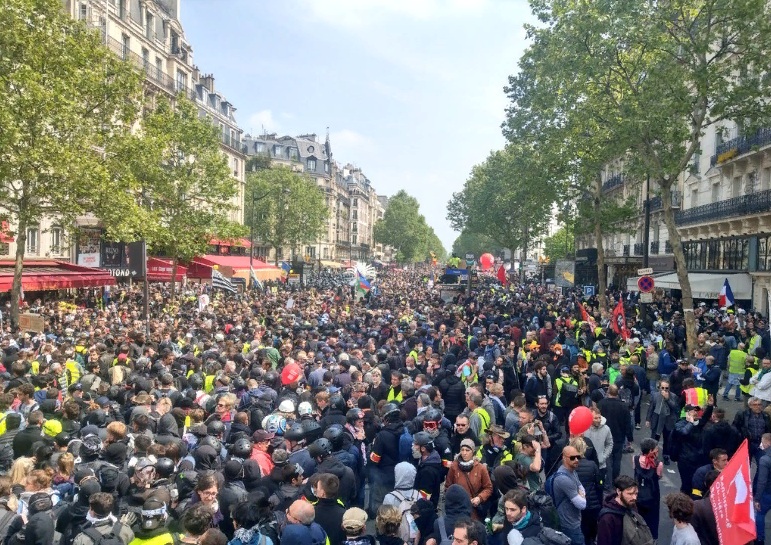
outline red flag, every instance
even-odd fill
[[[498,270],[497,273],[497,278],[504,286],[508,285],[508,279],[505,271],[503,265],[501,265]]]
[[[710,489],[710,497],[717,524],[718,535],[721,545],[732,545],[745,544],[752,541],[757,537],[754,508],[750,475],[750,462],[746,438],[728,464],[715,481]]]
[[[584,304],[579,302],[579,305],[581,312],[582,321],[589,323],[589,324],[593,332],[597,328],[596,323],[593,317],[589,315],[585,308]]]
[[[626,325],[625,310],[624,312],[623,300],[619,297],[619,301],[614,309],[612,315],[611,325],[614,332],[622,337],[624,341],[628,340],[630,337],[630,333]]]

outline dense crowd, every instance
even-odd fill
[[[536,285],[502,286],[484,277],[471,293],[459,292],[450,300],[419,273],[397,270],[379,275],[376,292],[362,297],[332,274],[314,279],[312,289],[269,289],[238,296],[212,292],[204,305],[196,289],[183,290],[173,301],[163,285],[150,290],[150,323],[142,322],[142,290],[114,289],[106,298],[83,292],[72,300],[30,301],[31,308],[45,318],[46,331],[18,333],[6,326],[0,346],[0,536],[6,545],[305,545],[592,544],[604,545],[661,543],[719,545],[709,488],[744,438],[758,473],[753,486],[759,542],[764,541],[764,518],[771,501],[771,420],[764,408],[771,400],[771,343],[766,321],[758,313],[701,305],[695,313],[700,329],[695,353],[687,354],[683,314],[676,301],[665,297],[640,316],[632,296],[614,292],[610,309],[620,297],[631,334],[614,331],[611,315],[599,312],[596,299],[547,291]],[[665,465],[677,464],[682,490],[662,498],[659,485]],[[671,535],[659,535],[659,508],[663,499],[675,526]],[[586,430],[577,434],[570,414],[590,414]],[[742,403],[731,423],[725,416],[731,393]],[[644,426],[651,436],[634,445],[634,430]],[[634,469],[626,475],[620,468],[625,453]]]

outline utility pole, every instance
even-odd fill
[[[646,181],[644,208],[644,223],[643,246],[643,259],[642,268],[649,268],[649,260],[650,238],[649,234],[650,230],[650,175],[648,175]],[[643,325],[647,327],[648,320],[647,315],[647,304],[640,302],[640,313]]]

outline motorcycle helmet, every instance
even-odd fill
[[[399,417],[400,411],[400,407],[395,403],[391,402],[385,404],[382,409],[382,415],[383,419],[395,419]]]
[[[207,434],[213,436],[221,436],[226,431],[226,427],[224,423],[219,420],[213,420],[207,424]]]
[[[308,451],[309,455],[313,458],[322,458],[327,456],[332,453],[332,446],[329,440],[325,438],[321,438],[316,440],[308,447]]]
[[[284,434],[285,439],[297,442],[302,441],[305,437],[305,430],[303,424],[299,422],[294,422],[287,428]]]
[[[157,498],[152,496],[145,501],[140,512],[141,518],[141,525],[144,530],[154,530],[164,525],[168,516],[166,504]]]
[[[170,458],[162,457],[157,459],[155,466],[156,475],[160,478],[170,478],[173,474],[175,470],[175,464]]]
[[[295,406],[293,402],[288,399],[284,399],[279,405],[278,410],[284,413],[293,414],[295,411]]]
[[[230,450],[232,456],[243,459],[246,459],[250,457],[252,450],[252,442],[248,439],[242,437],[235,441]]]
[[[262,428],[266,431],[273,434],[278,435],[283,435],[286,430],[286,419],[282,416],[278,414],[272,414],[265,417],[262,422]]]
[[[302,421],[302,427],[304,431],[305,435],[306,442],[310,443],[314,441],[322,436],[323,431],[319,423],[314,420],[307,419]]]
[[[326,429],[323,434],[323,438],[329,441],[332,447],[332,451],[340,451],[343,446],[344,434],[342,426],[338,424],[333,424]]]
[[[298,409],[298,413],[300,417],[307,416],[311,416],[313,412],[313,408],[311,402],[304,401],[299,404]]]

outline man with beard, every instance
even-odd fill
[[[637,511],[636,505],[638,492],[638,484],[631,476],[621,475],[614,480],[615,493],[606,497],[599,515],[597,545],[616,545],[622,542],[625,537],[624,532],[624,521],[627,516],[633,518],[636,526],[635,543],[642,542],[654,543],[650,530],[642,517]],[[647,541],[638,541],[638,536],[647,533]]]
[[[425,498],[430,500],[438,508],[440,496],[440,488],[446,472],[442,466],[442,461],[429,434],[425,430],[415,434],[413,438],[412,454],[414,459],[418,461],[417,470],[417,476],[415,480],[414,486]]]

